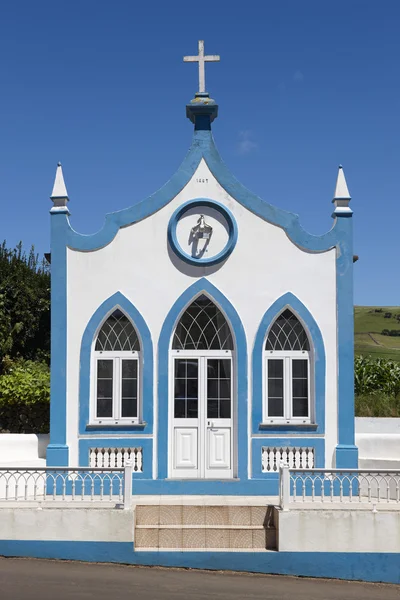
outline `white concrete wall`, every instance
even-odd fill
[[[356,418],[355,422],[356,438],[356,444],[359,449],[359,468],[370,469],[400,469],[400,418]]]
[[[134,512],[130,511],[115,509],[87,508],[0,508],[0,525],[1,539],[8,540],[99,541],[122,542],[133,542],[134,530]]]
[[[67,251],[68,328],[67,390],[68,421],[67,442],[70,448],[70,465],[78,462],[77,432],[78,428],[79,368],[80,347],[83,333],[89,320],[101,303],[117,291],[122,292],[140,311],[151,331],[155,355],[155,370],[157,363],[157,343],[162,325],[168,312],[180,294],[198,278],[205,276],[232,302],[242,320],[247,338],[250,375],[251,371],[251,353],[256,333],[263,315],[276,299],[290,291],[304,303],[320,327],[326,348],[326,466],[331,466],[337,439],[336,281],[335,249],[320,254],[303,251],[290,241],[282,229],[270,224],[252,213],[230,197],[213,177],[203,160],[192,179],[169,204],[150,217],[128,227],[120,229],[113,241],[102,249],[90,252]],[[172,214],[183,202],[197,197],[205,197],[213,199],[228,207],[236,219],[238,226],[238,241],[233,253],[222,266],[210,267],[189,266],[176,257],[167,245],[167,226]],[[207,184],[197,182],[196,179],[209,179]],[[251,378],[249,378],[249,397],[251,400]]]
[[[323,509],[277,511],[278,531],[278,551],[327,552],[377,552],[396,553],[400,552],[400,510],[387,511],[379,509],[375,514],[370,510],[330,510],[323,506]]]
[[[18,466],[31,467],[46,466],[46,449],[49,442],[49,434],[0,434],[0,466]]]

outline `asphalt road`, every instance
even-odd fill
[[[293,600],[369,600],[373,599],[400,600],[400,586],[383,584],[374,584],[275,576],[256,575],[154,568],[26,559],[14,559],[0,558],[0,600],[158,600],[198,600],[208,598],[215,600],[270,600],[274,599]]]

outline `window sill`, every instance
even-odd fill
[[[318,428],[318,424],[312,423],[294,423],[292,422],[288,423],[284,423],[281,422],[277,423],[259,423],[259,429],[267,430],[270,429],[290,429],[295,430],[300,429],[315,430]]]
[[[119,422],[121,423],[116,424],[112,422],[106,423],[88,423],[86,426],[86,430],[95,430],[108,429],[143,430],[147,426],[147,422],[135,423],[125,423]]]

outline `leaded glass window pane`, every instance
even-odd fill
[[[300,359],[292,359],[292,389],[293,411],[293,417],[308,417],[308,360]]]
[[[96,351],[140,351],[140,346],[138,336],[131,322],[121,310],[117,309],[106,319],[97,337],[95,348]]]
[[[183,350],[233,350],[233,341],[229,326],[224,316],[215,304],[205,295],[201,295],[189,306],[183,314],[176,328],[172,344],[172,349]]]
[[[129,418],[137,417],[138,380],[138,361],[135,359],[123,359],[121,367],[121,417],[131,417]]]
[[[97,360],[97,389],[96,416],[99,418],[103,418],[112,417],[113,409],[113,360]]]
[[[309,343],[307,335],[302,325],[296,316],[288,309],[286,309],[279,315],[272,326],[267,339],[265,349],[275,351],[285,351],[300,350],[309,351]]]
[[[231,363],[230,359],[208,359],[207,364],[207,418],[231,418]]]
[[[175,378],[174,401],[174,414],[175,418],[198,418],[198,359],[175,359]]]
[[[268,362],[268,417],[284,417],[284,359],[270,359]]]

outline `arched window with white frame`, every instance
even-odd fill
[[[288,307],[277,316],[270,329],[265,344],[264,356],[265,374],[264,379],[265,387],[264,420],[269,423],[310,423],[312,418],[311,393],[310,383],[312,368],[312,355],[310,351],[310,344],[308,336],[302,324],[295,314]]]
[[[100,424],[105,423],[115,424],[124,423],[138,423],[140,418],[140,369],[141,354],[140,342],[135,327],[123,311],[116,307],[102,324],[94,344],[93,357],[94,361],[93,368],[94,376],[93,387],[92,420]]]

